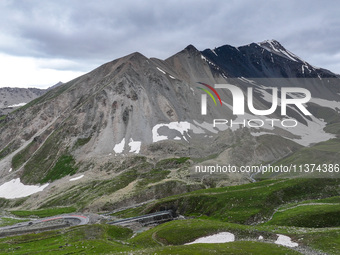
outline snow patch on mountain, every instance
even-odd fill
[[[311,144],[329,140],[330,139],[335,138],[335,135],[330,134],[325,132],[324,129],[327,123],[322,120],[318,119],[311,115],[312,121],[305,119],[307,121],[307,125],[306,126],[300,123],[295,127],[293,128],[286,128],[286,130],[291,132],[292,133],[301,137],[301,139],[291,139],[294,141],[302,145],[307,146],[311,145]]]
[[[155,125],[152,129],[152,132],[153,142],[156,142],[169,139],[168,136],[164,135],[160,135],[158,131],[160,127],[166,127],[170,129],[176,130],[181,133],[183,140],[184,138],[187,142],[186,136],[185,138],[184,133],[189,131],[190,129],[190,123],[185,121],[181,121],[183,122],[171,122],[168,124],[159,124]]]
[[[29,196],[33,194],[44,190],[49,184],[49,183],[45,184],[41,186],[35,185],[26,185],[22,183],[21,184],[20,178],[17,178],[5,183],[0,186],[0,197],[8,199],[20,198]]]
[[[278,234],[277,234],[278,236],[277,241],[276,239],[275,244],[278,244],[289,247],[297,247],[298,245],[298,243],[294,242],[292,242],[290,237],[284,235]]]
[[[131,138],[130,137],[128,144],[128,145],[130,148],[129,152],[138,154],[140,151],[142,143],[141,141],[135,141]],[[124,137],[121,142],[115,145],[113,149],[116,154],[120,154],[124,152],[125,146],[125,144],[126,142]]]
[[[290,55],[287,51],[280,50],[280,52],[291,60],[297,62],[297,60]]]
[[[113,149],[115,152],[115,153],[119,154],[117,153],[122,153],[124,149],[125,143],[125,138],[123,138],[121,142],[115,145]]]
[[[324,129],[327,123],[313,116],[310,116],[312,120],[310,120],[301,115],[298,111],[295,111],[299,114],[305,119],[307,125],[297,122],[297,126],[293,127],[288,127],[280,126],[280,128],[300,138],[295,138],[285,137],[288,139],[300,144],[304,146],[308,146],[314,143],[318,143],[324,141],[326,141],[335,137],[335,135],[331,134],[325,132]],[[264,131],[258,132],[250,132],[254,136],[258,136],[266,134],[274,134],[269,131],[274,129],[270,126],[261,127],[269,132]],[[256,117],[260,120],[259,116]]]
[[[157,69],[164,74],[166,74],[166,72],[160,68],[158,66]]]
[[[81,176],[75,177],[70,179],[69,181],[75,181],[80,179],[84,177],[84,175],[79,175]]]
[[[235,235],[231,233],[227,232],[222,232],[208,236],[199,238],[192,242],[184,244],[187,245],[188,245],[200,243],[221,243],[234,242],[235,240]]]
[[[6,107],[9,107],[7,108],[21,107],[26,105],[28,103],[19,103],[17,104],[12,105]]]
[[[219,67],[215,64],[207,59],[205,56],[201,55],[201,59],[208,63],[208,64],[213,66],[216,67],[219,71]]]
[[[286,127],[282,125],[277,124],[285,119],[278,119],[274,120],[273,124],[267,116],[257,116],[247,113],[243,115],[237,115],[236,119],[230,120],[225,125],[224,123],[220,124],[217,123],[214,128],[213,123],[204,122],[200,123],[194,120],[194,125],[192,125],[193,132],[198,134],[206,132],[204,130],[217,134],[219,131],[223,131],[227,129],[231,129],[233,131],[252,125],[252,129],[251,134],[254,136],[259,136],[265,134],[275,134],[274,130],[277,126],[281,129],[285,130],[298,138],[285,137],[304,146],[308,146],[315,143],[326,141],[335,137],[333,134],[326,133],[324,129],[327,123],[313,116],[309,116],[312,120],[306,118],[298,111],[292,107],[290,108],[295,111],[306,121],[306,125],[297,121],[297,126],[293,127]],[[262,93],[269,103],[271,100],[271,96],[268,92]],[[232,110],[232,106],[222,100],[223,105],[227,106],[228,108]],[[262,131],[258,132],[254,131],[261,129]],[[250,122],[252,124],[247,124]],[[263,123],[263,126],[260,124]]]
[[[214,51],[216,50],[210,50],[217,56],[219,55]]]
[[[282,57],[284,57],[291,60],[295,62],[297,62],[301,61],[301,59],[281,46],[277,41],[273,40],[269,40],[256,44],[263,48],[273,53]]]
[[[302,65],[301,70],[302,68],[301,72],[302,70],[302,74],[305,74],[305,69],[307,69],[310,74],[312,71],[313,70],[310,70],[307,64],[303,64],[305,65]]]
[[[252,84],[256,84],[256,82],[252,80],[248,79],[244,77],[239,77],[238,79],[242,81],[247,82]]]
[[[130,151],[128,152],[133,152],[137,154],[140,152],[141,145],[141,141],[135,141],[131,138],[130,137],[130,142],[128,144],[130,147]]]
[[[309,101],[313,103],[314,103],[323,107],[332,108],[330,109],[338,110],[336,109],[340,110],[340,102],[336,101],[332,101],[319,98],[313,98]]]

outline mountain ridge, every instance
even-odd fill
[[[0,87],[0,116],[5,115],[24,105],[46,93],[46,92],[63,84],[62,82],[59,82],[54,85],[46,89],[42,89],[31,87],[33,88],[28,88],[6,87]]]
[[[148,170],[159,173],[155,166],[166,158],[189,157],[195,159],[205,159],[206,164],[213,161],[222,164],[259,164],[263,162],[274,162],[299,150],[304,146],[311,146],[316,143],[330,139],[338,135],[336,128],[340,123],[339,116],[340,104],[337,95],[340,91],[337,75],[313,68],[305,62],[270,52],[257,44],[253,43],[238,48],[227,45],[211,50],[199,51],[192,45],[164,60],[146,57],[140,53],[136,52],[104,64],[88,73],[48,91],[48,92],[0,120],[0,185],[18,177],[25,184],[49,184],[45,191],[41,192],[37,201],[43,202],[70,190],[69,178],[71,174],[82,173],[85,177],[79,181],[79,188],[93,181],[102,181],[116,178],[131,171],[140,176],[144,176]],[[215,107],[212,101],[208,101],[208,116],[201,116],[201,110],[199,82],[210,84],[221,84],[231,82],[245,91],[251,86],[254,90],[254,104],[259,109],[268,109],[271,104],[271,83],[275,78],[278,87],[285,87],[289,78],[296,87],[308,88],[312,93],[313,101],[307,105],[308,109],[313,109],[314,117],[304,117],[296,107],[290,107],[287,112],[288,117],[294,117],[300,127],[292,130],[280,126],[255,128],[251,127],[241,128],[224,126],[212,127],[211,123],[214,117],[240,122],[240,116],[233,115],[232,107],[233,97],[227,90],[218,90],[224,105]],[[155,181],[152,187],[156,189],[157,185],[174,185],[180,190],[185,190],[187,185],[198,188],[204,180],[194,181],[188,177],[190,168],[186,165],[161,175],[163,179]],[[227,185],[234,182],[249,182],[249,175],[226,176],[218,185]],[[277,110],[268,117],[259,117],[254,115],[246,108],[245,118],[263,121],[267,118],[283,118]],[[115,165],[121,165],[129,159],[142,161],[138,167],[133,165],[123,170],[113,170]],[[143,177],[134,177],[127,185],[133,190],[138,190],[138,183],[143,181]],[[133,198],[116,202],[125,205],[133,202]],[[95,205],[100,207],[107,202],[106,197]],[[39,203],[28,199],[26,205]],[[306,84],[300,78],[312,79]],[[139,199],[152,199],[152,194]],[[333,132],[324,131],[329,126]],[[328,118],[323,117],[326,110]],[[263,77],[270,80],[258,80]],[[302,69],[306,71],[302,76]],[[326,105],[334,101],[330,106]]]

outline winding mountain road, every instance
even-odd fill
[[[69,214],[71,215],[62,215],[51,217],[34,220],[25,222],[18,223],[10,226],[0,227],[0,231],[12,230],[25,227],[30,226],[41,223],[57,220],[63,219],[66,220],[72,220],[74,223],[74,225],[85,225],[89,223],[89,219],[87,216],[81,215]]]

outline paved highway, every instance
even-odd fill
[[[62,219],[69,220],[76,222],[75,225],[85,225],[89,223],[89,219],[87,216],[81,215],[69,214],[71,215],[62,215],[51,217],[34,220],[25,222],[18,223],[14,225],[2,227],[0,227],[0,231],[9,230],[13,230],[19,228],[30,226],[40,223],[56,220]]]

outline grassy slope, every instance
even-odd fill
[[[65,192],[63,192],[47,199],[41,207],[46,208],[58,206],[74,206],[78,208],[82,208],[97,198],[105,195],[110,194],[120,189],[126,187],[130,183],[138,178],[137,170],[132,169],[127,171],[112,179],[106,180],[98,180],[92,181],[81,186],[74,186]]]
[[[338,230],[326,230],[322,232],[320,232],[301,234],[297,236],[304,244],[315,249],[317,249],[327,253],[328,254],[335,254],[333,255],[339,254],[340,248],[340,229],[336,229]]]
[[[105,225],[93,225],[73,227],[67,229],[5,238],[0,239],[0,254],[8,254],[12,252],[15,254],[46,254],[300,254],[290,249],[273,244],[267,243],[275,241],[277,237],[276,233],[287,234],[301,245],[305,245],[312,248],[321,250],[330,254],[336,254],[340,247],[340,229],[325,229],[287,228],[271,226],[248,226],[222,222],[215,220],[192,219],[174,221],[162,224],[154,228],[141,233],[131,239],[132,231],[128,229],[120,227]],[[230,232],[235,235],[236,241],[232,243],[218,244],[199,244],[183,246],[184,243],[192,241],[199,237],[217,233],[223,231]],[[264,238],[266,242],[254,242],[261,234]]]
[[[252,254],[274,254],[279,255],[302,254],[298,252],[281,246],[278,246],[274,244],[254,242],[250,241],[239,241],[235,242],[222,244],[197,244],[185,246],[171,246],[140,250],[128,254],[136,254],[140,255],[145,254],[170,254],[193,255],[219,254],[241,254],[245,255]]]
[[[144,208],[131,209],[126,212],[129,216],[157,211],[160,207],[171,209],[176,209],[181,215],[208,217],[228,222],[247,224],[255,222],[259,222],[271,216],[275,209],[284,204],[290,202],[329,197],[338,195],[340,191],[339,185],[340,181],[336,179],[291,179],[289,180],[271,180],[250,184],[205,190],[201,190],[162,199],[144,206]],[[124,216],[125,211],[115,214],[118,216]]]
[[[205,247],[210,246],[210,253],[217,252],[219,254],[251,254],[279,254],[284,251],[289,254],[294,252],[286,248],[279,250],[277,246],[273,244],[269,245],[265,243],[258,242],[258,249],[253,247],[248,250],[244,247],[249,245],[253,242],[243,242],[243,247],[240,247],[238,251],[234,251],[234,245],[238,245],[239,240],[253,240],[257,239],[259,235],[263,236],[266,242],[274,242],[277,238],[277,234],[284,234],[290,236],[294,241],[299,243],[299,246],[309,247],[318,250],[332,254],[337,254],[340,249],[340,229],[310,229],[293,227],[259,226],[246,226],[237,224],[223,223],[218,221],[204,220],[184,220],[180,221],[166,223],[140,234],[132,239],[129,243],[146,247],[140,251],[161,251],[165,249],[170,252],[172,245],[178,245],[192,241],[199,237],[225,231],[235,234],[236,242],[221,245],[229,248],[223,252],[219,252],[224,250],[213,250],[220,245],[199,245],[191,246],[189,250],[176,247],[173,251],[183,251],[177,254],[191,254],[186,252],[192,251],[199,252],[199,250],[191,248],[197,246]],[[164,245],[171,245],[166,248],[159,248],[161,242]],[[148,254],[143,252],[134,254]],[[199,254],[210,254],[208,253],[196,253]],[[157,249],[150,247],[159,247]]]
[[[40,254],[44,253],[63,254],[71,253],[106,254],[194,254],[298,254],[294,251],[284,247],[262,242],[254,242],[260,235],[264,237],[266,242],[275,242],[278,233],[287,235],[300,244],[335,255],[340,248],[340,228],[305,228],[269,225],[271,224],[251,226],[226,222],[230,221],[246,223],[249,217],[255,219],[253,212],[260,215],[270,215],[277,206],[289,213],[295,212],[294,206],[303,203],[319,203],[319,206],[325,206],[321,203],[339,203],[339,183],[335,180],[308,180],[296,179],[294,180],[270,180],[244,185],[196,191],[163,199],[150,205],[136,209],[134,213],[142,214],[149,210],[158,206],[171,203],[176,204],[189,215],[200,215],[199,219],[179,220],[165,223],[141,233],[130,240],[131,232],[127,229],[110,226],[98,225],[75,227],[63,230],[0,239],[0,254],[6,254],[14,250],[16,254]],[[197,244],[183,247],[184,243],[190,242],[200,237],[223,231],[230,232],[236,235],[236,242],[223,244]],[[305,208],[306,218],[313,214],[313,206],[305,205],[296,208]],[[186,208],[178,202],[183,199],[194,200],[196,204],[188,203]],[[35,215],[43,213],[45,216],[48,211],[43,212],[34,212]],[[317,200],[309,200],[313,198],[328,197]],[[128,210],[125,214],[130,214],[134,211]],[[33,214],[24,211],[24,215]],[[247,205],[252,210],[247,211]]]
[[[120,251],[131,250],[130,246],[125,246],[120,242],[130,237],[132,233],[132,231],[128,229],[119,227],[102,225],[92,225],[86,226],[75,227],[63,230],[45,232],[37,234],[33,234],[11,237],[0,239],[0,254],[8,254],[13,252],[15,254],[107,254],[111,252]]]
[[[336,254],[340,248],[340,228],[335,229],[321,228],[316,229],[310,228],[267,226],[248,226],[237,224],[223,222],[215,220],[192,219],[190,220],[182,220],[165,223],[138,235],[128,242],[142,248],[145,247],[140,251],[158,252],[162,252],[163,250],[170,251],[170,247],[181,245],[194,240],[200,237],[226,231],[235,234],[236,241],[243,240],[257,240],[261,234],[267,242],[274,242],[277,238],[277,234],[282,234],[290,236],[294,241],[299,243],[299,245],[326,252],[330,254]],[[275,254],[269,250],[274,249],[278,246],[266,246],[266,244],[258,243],[260,249],[264,249],[261,252],[255,248],[248,250],[243,247],[236,254],[249,254],[252,250],[254,254]],[[233,245],[237,245],[237,241],[234,243],[224,244],[229,247],[228,251],[231,253],[233,251]],[[183,252],[177,254],[189,254],[187,249],[183,248]],[[160,247],[161,245],[172,246],[165,248],[151,248],[154,247]],[[173,251],[182,251],[181,248],[176,247]],[[242,244],[246,246],[250,245],[250,241]],[[214,251],[212,244],[210,252]],[[143,252],[134,254],[148,254]],[[209,254],[207,253],[196,253],[199,254]],[[226,250],[224,254],[229,254]],[[278,254],[282,251],[277,250]]]
[[[4,218],[0,218],[0,227],[14,225],[14,224],[26,221],[28,220],[20,220],[11,218],[3,217]]]
[[[42,218],[57,215],[68,213],[71,213],[76,211],[76,208],[72,207],[64,207],[60,208],[52,208],[40,210],[26,211],[22,210],[18,211],[9,211],[14,215],[20,217],[30,217],[34,216]]]
[[[282,206],[280,209],[287,209],[298,205],[305,204],[310,204],[327,203],[336,203],[340,204],[340,196],[335,196],[331,197],[322,199],[318,199],[306,200],[300,202],[290,203]]]
[[[62,155],[58,160],[54,167],[50,170],[47,174],[40,182],[41,183],[53,182],[54,181],[60,179],[65,176],[70,175],[72,175],[76,173],[77,169],[75,166],[76,163],[74,159],[71,155]]]
[[[0,254],[7,254],[13,252],[17,254],[116,254],[209,254],[213,253],[218,254],[255,254],[268,254],[274,252],[277,254],[299,254],[289,249],[272,244],[247,241],[238,241],[233,243],[221,244],[198,244],[187,246],[171,246],[161,247],[158,243],[154,243],[149,246],[145,245],[153,239],[152,230],[141,234],[146,237],[146,243],[137,244],[138,237],[130,239],[132,231],[128,229],[114,226],[93,225],[89,226],[72,227],[68,229],[20,236],[0,239]],[[198,220],[199,221],[180,221],[180,224],[174,222],[162,225],[156,228],[165,238],[172,238],[179,233],[174,233],[171,231],[178,228],[182,230],[188,225],[194,228],[201,226],[207,230],[200,233],[203,234],[210,232],[209,228],[218,229],[237,230],[238,226],[225,226],[221,223]],[[194,231],[186,231],[185,234],[189,234]],[[246,231],[242,230],[246,235]],[[244,227],[240,226],[241,230]]]
[[[282,164],[284,165],[295,164],[299,165],[300,164],[308,164],[312,163],[317,164],[330,163],[339,164],[340,152],[340,138],[336,138],[327,141],[318,143],[313,146],[309,147],[305,147],[301,149],[295,153],[279,161],[275,164],[278,165]]]
[[[253,227],[248,226],[205,219],[192,219],[188,220],[181,220],[168,222],[140,234],[132,239],[130,243],[146,247],[152,247],[161,243],[164,245],[181,245],[195,240],[200,237],[222,232],[230,232],[236,235],[237,239],[248,238],[257,239],[260,235],[273,238],[275,235],[265,231],[261,231],[257,230]]]
[[[41,208],[46,208],[60,206],[74,206],[81,209],[85,207],[90,203],[98,198],[98,197],[107,196],[127,186],[132,182],[137,181],[133,195],[136,197],[150,192],[148,185],[150,184],[159,182],[166,179],[171,169],[182,167],[186,167],[188,158],[172,158],[159,161],[154,165],[146,161],[146,157],[136,157],[125,160],[120,167],[110,164],[104,165],[101,171],[116,172],[119,174],[113,178],[102,180],[96,180],[79,185],[75,185],[68,190],[47,198]],[[169,180],[154,187],[158,195],[166,196],[172,192],[171,188],[174,183]],[[112,205],[108,204],[109,205],[103,205],[103,210],[113,210]],[[65,166],[60,168],[65,172]],[[186,186],[185,182],[182,186]]]
[[[275,213],[272,219],[265,224],[271,225],[290,226],[322,228],[327,227],[340,227],[340,204],[321,204],[317,205],[307,204],[301,204],[301,205]]]

